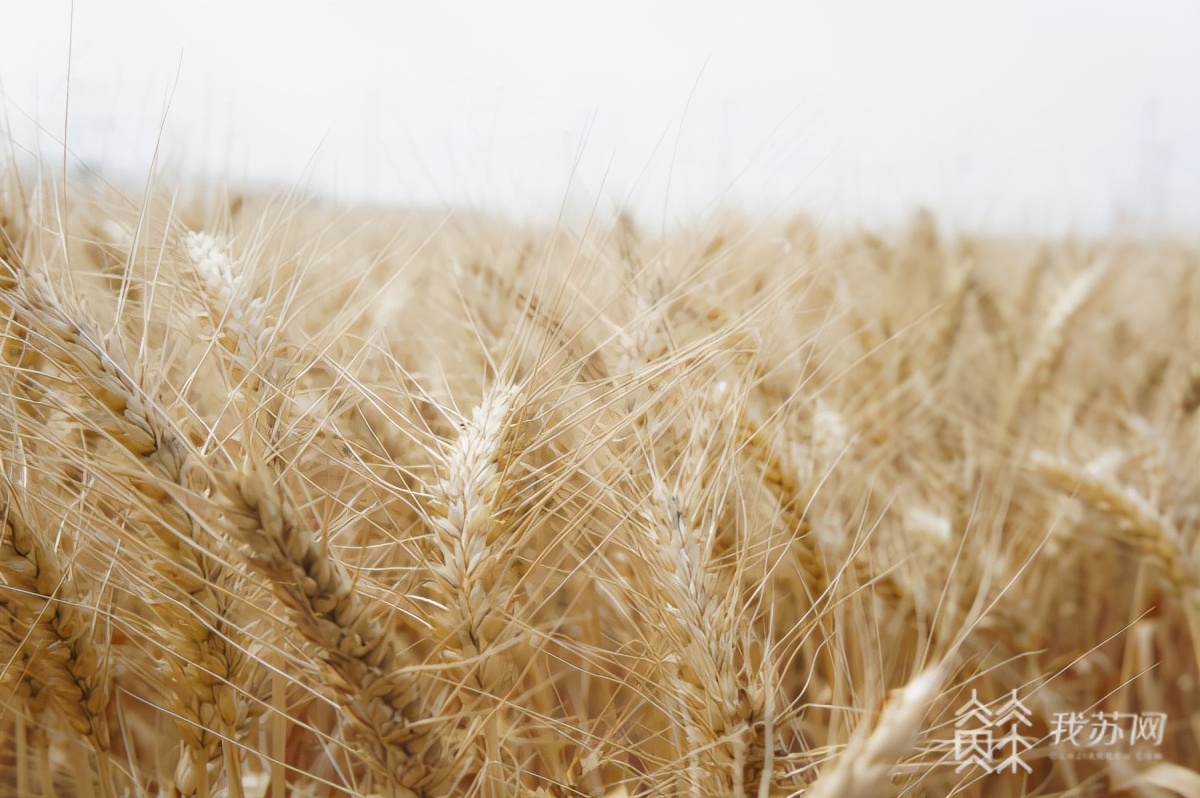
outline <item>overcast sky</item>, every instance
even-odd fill
[[[78,1],[72,14],[68,3],[0,1],[0,71],[6,127],[21,148],[59,159],[70,64],[69,148],[93,169],[128,181],[145,176],[159,140],[163,169],[219,175],[234,183],[300,187],[344,200],[475,208],[526,218],[552,218],[565,199],[571,210],[628,207],[650,225],[688,221],[721,207],[763,212],[806,210],[827,221],[887,225],[923,203],[959,229],[1021,229],[1039,232],[1164,227],[1200,233],[1200,3],[986,2],[580,4],[120,3]]]

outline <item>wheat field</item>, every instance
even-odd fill
[[[475,215],[341,209],[295,198],[157,191],[133,198],[97,183],[10,172],[0,196],[0,308],[4,317],[0,427],[0,795],[31,796],[715,797],[1200,795],[1200,246],[1169,239],[1046,240],[946,235],[926,213],[898,232],[832,232],[809,220],[720,218],[662,237],[626,219],[529,229]]]

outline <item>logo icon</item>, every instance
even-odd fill
[[[1020,757],[1033,746],[1034,740],[1024,735],[1025,727],[1032,727],[1030,711],[1020,700],[1015,689],[1002,703],[985,704],[979,699],[977,691],[972,689],[970,700],[957,710],[954,749],[955,761],[959,763],[955,772],[960,772],[973,765],[993,773],[999,773],[1005,770],[1015,773],[1019,768],[1030,774],[1033,769]]]

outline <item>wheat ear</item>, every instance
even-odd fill
[[[1131,489],[1114,483],[1104,477],[1042,452],[1035,452],[1030,459],[1031,469],[1056,489],[1076,497],[1088,505],[1118,519],[1118,535],[1159,564],[1170,582],[1176,589],[1196,590],[1200,585],[1196,568],[1184,547],[1180,533],[1171,521],[1156,510],[1148,500]]]
[[[741,452],[752,462],[757,463],[761,470],[763,482],[778,504],[782,522],[793,540],[792,554],[799,566],[814,602],[820,600],[828,590],[830,584],[825,562],[814,535],[807,515],[808,499],[803,495],[794,471],[785,463],[762,429],[743,416],[739,421],[737,430]]]
[[[456,643],[454,656],[466,659],[484,658],[474,675],[483,692],[503,694],[511,685],[515,675],[503,651],[496,656],[482,657],[492,647],[497,630],[492,618],[507,600],[508,586],[496,583],[496,556],[507,541],[506,519],[501,517],[509,477],[504,459],[511,452],[511,429],[519,422],[514,414],[520,391],[514,386],[501,383],[489,390],[441,461],[440,478],[431,486],[429,519],[435,551],[431,571],[439,598],[445,608],[440,626]]]
[[[42,699],[49,699],[73,731],[88,740],[102,760],[110,745],[107,712],[112,685],[104,665],[108,642],[99,636],[103,627],[95,624],[80,602],[81,594],[69,569],[64,567],[58,554],[26,522],[13,500],[13,490],[5,473],[0,512],[3,516],[0,528],[0,618],[4,619],[3,633],[16,648],[10,658],[23,664],[13,669],[17,677],[27,682],[30,696],[46,692]]]
[[[13,492],[5,474],[5,485],[0,497],[4,499],[4,537],[5,575],[24,575],[22,588],[30,589],[44,605],[40,618],[59,643],[40,652],[53,666],[39,671],[59,697],[60,708],[73,731],[90,740],[97,753],[102,755],[110,748],[107,710],[111,684],[103,664],[108,642],[96,637],[104,627],[94,623],[80,603],[82,595],[70,570],[62,565],[59,554],[28,526],[12,500]]]
[[[377,771],[403,796],[421,796],[439,773],[428,765],[438,763],[441,753],[439,742],[424,735],[414,722],[421,718],[420,696],[414,678],[402,669],[405,652],[414,644],[388,617],[384,607],[356,589],[344,566],[329,554],[325,542],[313,535],[268,465],[250,461],[236,474],[219,482],[224,518],[234,536],[248,546],[250,562],[272,582],[276,596],[292,611],[299,632],[318,647],[323,660],[349,687],[341,697],[354,722],[352,741],[360,745]]]
[[[165,629],[175,656],[168,658],[172,672],[167,675],[177,702],[178,728],[186,746],[176,776],[175,790],[184,795],[206,795],[210,776],[222,754],[222,740],[243,731],[251,710],[240,688],[257,684],[243,646],[233,642],[241,636],[237,620],[239,578],[235,571],[208,552],[215,541],[177,498],[182,494],[198,495],[204,486],[196,469],[189,468],[188,449],[120,353],[101,344],[95,325],[80,308],[69,313],[44,276],[31,275],[19,285],[28,316],[49,358],[85,391],[87,402],[100,407],[80,412],[67,404],[62,409],[77,416],[86,431],[99,433],[134,457],[134,471],[117,459],[110,463],[111,473],[122,477],[117,496],[137,496],[141,519],[164,563],[162,589],[169,598],[158,605],[158,611],[176,617]],[[45,390],[62,393],[62,385],[50,380]],[[240,793],[241,785],[230,779],[230,789]]]
[[[1002,429],[1010,429],[1028,394],[1042,389],[1053,373],[1063,354],[1070,325],[1094,294],[1113,264],[1110,258],[1097,260],[1075,277],[1057,298],[1047,314],[1030,350],[1020,361],[1012,390],[1000,417]]]
[[[831,579],[826,559],[808,518],[808,502],[795,469],[785,461],[768,435],[746,417],[741,417],[738,424],[740,450],[749,461],[757,464],[761,472],[763,483],[777,503],[782,521],[793,542],[789,555],[795,559],[814,603],[826,598],[831,585]],[[854,574],[858,585],[870,584],[873,593],[892,605],[901,606],[906,594],[890,573],[877,574],[865,551],[854,551],[846,564]]]
[[[241,413],[243,464],[239,472],[218,478],[226,522],[233,525],[235,537],[250,548],[250,563],[271,580],[277,597],[295,614],[300,632],[320,649],[323,661],[351,687],[347,705],[354,720],[347,739],[362,751],[381,778],[401,795],[437,794],[447,789],[449,746],[430,732],[438,725],[430,722],[418,679],[402,671],[416,642],[383,606],[357,590],[344,566],[328,552],[328,542],[314,535],[283,485],[271,452],[278,450],[270,422],[282,405],[284,387],[263,300],[252,299],[244,268],[214,236],[192,232],[184,243],[201,285],[200,320],[214,334]]]
[[[704,396],[692,418],[682,418],[684,429],[667,429],[679,439],[680,453],[673,463],[675,476],[669,482],[654,441],[643,441],[652,479],[634,530],[638,535],[633,547],[643,555],[631,574],[630,596],[650,590],[648,612],[662,638],[650,646],[661,661],[663,683],[671,687],[665,703],[671,721],[682,733],[675,750],[690,795],[721,794],[745,795],[747,785],[764,776],[763,742],[753,733],[763,708],[766,689],[750,653],[756,644],[752,624],[745,623],[736,581],[723,572],[736,565],[720,563],[713,550],[730,488],[733,440],[731,413],[734,392],[725,382],[717,382]]]
[[[898,691],[894,691],[872,729],[861,730],[805,793],[806,798],[878,798],[886,792],[890,772],[895,763],[910,753],[916,746],[925,716],[941,689],[944,677],[941,668],[935,667],[923,672]]]
[[[506,506],[511,487],[515,429],[520,426],[520,388],[501,382],[489,389],[438,464],[438,478],[430,488],[427,520],[432,532],[433,548],[430,559],[433,596],[442,608],[433,618],[444,660],[454,665],[452,680],[470,688],[462,699],[464,706],[479,709],[488,717],[484,729],[488,763],[500,763],[504,715],[498,706],[515,683],[519,670],[504,644],[510,641],[510,622],[504,616],[513,585],[513,569],[501,566],[500,559],[513,528]],[[480,698],[492,706],[481,708]]]

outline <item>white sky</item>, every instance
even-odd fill
[[[485,4],[114,3],[79,0],[74,6],[69,141],[73,153],[100,172],[132,180],[145,176],[161,133],[161,163],[177,172],[214,174],[238,182],[305,187],[343,200],[480,208],[520,218],[552,218],[565,198],[573,211],[628,206],[650,225],[686,221],[720,206],[756,212],[806,210],[829,222],[891,223],[922,203],[959,228],[1098,232],[1118,226],[1200,231],[1200,2],[859,3]],[[72,11],[66,2],[0,2],[0,76],[8,131],[21,147],[60,159]]]

